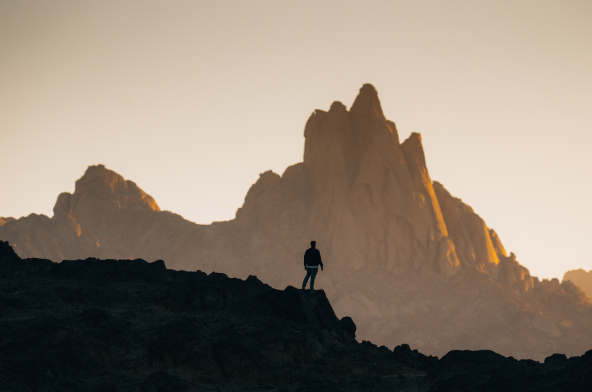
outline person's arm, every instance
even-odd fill
[[[307,256],[307,252],[309,251],[306,251],[304,255],[304,269],[307,270],[307,262],[306,264]]]
[[[320,253],[320,251],[318,251],[319,263],[319,264],[321,268],[322,271],[323,269],[323,265]]]

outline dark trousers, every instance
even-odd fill
[[[303,289],[307,288],[306,287],[307,281],[308,283],[309,278],[311,278],[310,289],[313,290],[314,288],[314,283],[318,270],[318,268],[307,268],[307,274],[304,279],[303,284]]]

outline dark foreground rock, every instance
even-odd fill
[[[21,260],[4,241],[0,244],[0,391],[230,391],[247,390],[292,391],[364,391],[368,390],[435,391],[509,390],[588,391],[592,389],[592,350],[580,357],[550,356],[544,363],[507,358],[490,351],[452,351],[439,360],[422,354],[406,345],[389,348],[355,340],[356,325],[348,316],[338,320],[323,290],[311,294],[292,287],[277,291],[251,275],[247,280],[229,278],[223,274],[167,270],[162,261],[148,263],[142,260],[80,260],[57,263],[40,259]]]

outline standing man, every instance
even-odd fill
[[[304,255],[304,267],[307,272],[307,274],[303,282],[302,290],[305,290],[309,277],[311,278],[310,291],[312,294],[314,291],[314,283],[318,270],[319,264],[322,271],[323,269],[323,264],[321,258],[320,251],[316,247],[316,241],[311,241],[311,248],[307,249]]]

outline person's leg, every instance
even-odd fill
[[[303,291],[306,287],[306,285],[310,276],[311,276],[311,269],[307,269],[307,273],[304,279],[302,287]],[[312,280],[311,283],[312,285]]]
[[[311,291],[314,290],[314,283],[318,270],[318,268],[309,269],[309,270],[313,270],[311,272],[311,283],[310,285]]]

